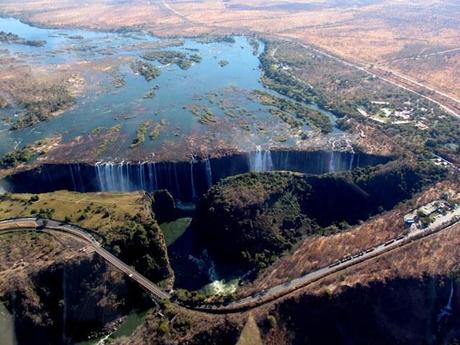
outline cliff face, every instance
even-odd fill
[[[138,192],[132,193],[79,193],[64,191],[36,195],[26,194],[8,194],[0,195],[0,219],[19,217],[40,216],[78,225],[90,231],[104,247],[129,265],[132,265],[151,280],[158,283],[162,281],[166,288],[173,285],[174,275],[170,266],[164,237],[156,219],[157,213],[152,212],[152,201],[145,193]],[[170,195],[166,192],[157,194],[165,196],[157,202],[153,202],[154,205],[163,205],[162,209],[158,211],[158,216],[169,217],[167,211],[173,210],[174,204]],[[3,253],[0,249],[0,270],[7,254]],[[25,249],[20,258],[30,259],[30,252]],[[7,247],[14,249],[18,248],[17,244],[11,243]],[[172,205],[167,203],[172,201]]]
[[[444,276],[426,276],[422,278],[403,279],[399,278],[386,282],[374,282],[365,287],[360,285],[343,289],[339,294],[316,296],[306,295],[280,303],[275,309],[270,312],[271,317],[259,323],[265,332],[266,344],[364,344],[412,344],[439,344],[448,343],[460,334],[458,290],[459,286],[455,281]],[[452,303],[448,304],[452,287],[453,291]]]
[[[265,267],[272,262],[284,251],[290,248],[303,236],[341,230],[386,209],[390,209],[400,202],[409,198],[431,180],[426,181],[426,176],[432,176],[432,171],[426,168],[399,164],[377,169],[364,169],[345,174],[335,175],[311,176],[282,172],[245,174],[224,180],[211,189],[199,203],[196,216],[192,223],[192,227],[214,258],[225,264],[237,262],[244,266]]]
[[[124,315],[133,308],[143,306],[147,303],[141,290],[123,277],[120,273],[109,268],[103,260],[96,256],[81,259],[74,259],[70,262],[53,264],[38,271],[30,272],[27,277],[15,279],[8,290],[2,296],[7,308],[14,317],[15,332],[19,344],[70,344],[86,339],[91,334],[99,331],[108,323]]]
[[[156,342],[160,344],[236,344],[235,332],[240,332],[249,315],[253,315],[261,334],[263,344],[269,345],[332,344],[382,345],[391,344],[411,345],[446,344],[451,345],[458,344],[460,340],[460,275],[458,267],[460,260],[460,224],[428,238],[390,252],[381,257],[360,264],[325,278],[276,301],[242,314],[221,316],[212,316],[201,313],[190,316],[191,327],[186,336],[178,336],[172,326],[169,332],[158,337],[159,313],[155,313],[130,339],[130,343],[140,345]],[[177,320],[179,316],[162,312],[170,320]]]

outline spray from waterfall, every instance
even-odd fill
[[[352,171],[351,170],[353,169],[354,158],[355,154],[353,151],[351,154],[351,157],[348,170]]]
[[[212,181],[213,183],[212,176],[212,171],[211,164],[209,159],[208,157],[205,161],[205,167],[207,180],[208,188],[211,188],[212,186]]]
[[[258,145],[255,152],[251,152],[249,155],[250,170],[255,172],[259,172],[272,171],[273,169],[273,163],[271,153],[269,150],[262,150],[261,146]]]
[[[190,162],[190,173],[191,183],[192,199],[194,199],[194,201],[197,197],[195,185],[194,176],[194,166],[195,160],[192,156],[192,160]]]
[[[330,157],[328,167],[328,172],[335,172],[336,170],[336,168],[335,153],[333,150],[330,154]]]
[[[443,307],[438,315],[437,319],[438,323],[448,317],[452,315],[452,306],[454,291],[454,284],[452,280],[451,282],[449,298],[447,304]]]

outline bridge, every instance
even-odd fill
[[[227,314],[240,312],[252,309],[279,299],[323,278],[366,261],[372,260],[396,249],[408,246],[412,243],[432,237],[438,233],[460,225],[460,207],[452,212],[438,219],[427,228],[419,229],[412,229],[408,234],[402,235],[373,247],[340,259],[327,266],[286,282],[258,292],[252,295],[230,303],[226,305],[217,305],[209,304],[192,307],[175,302],[180,307],[213,314]],[[0,233],[23,231],[54,231],[68,234],[84,241],[91,246],[98,255],[131,278],[158,300],[172,300],[172,296],[147,278],[103,248],[93,236],[86,230],[75,225],[66,224],[53,220],[42,220],[35,218],[18,218],[0,221]]]
[[[53,220],[42,220],[35,218],[19,218],[0,221],[0,230],[2,232],[23,230],[36,231],[39,229],[65,233],[84,241],[93,248],[95,252],[99,255],[106,261],[124,273],[130,278],[137,282],[141,286],[159,300],[168,300],[171,298],[170,294],[166,293],[155,284],[131,267],[126,264],[102,247],[92,235],[87,231],[74,225],[66,224]]]

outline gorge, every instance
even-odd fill
[[[45,164],[32,169],[18,172],[7,177],[2,181],[3,188],[11,192],[18,193],[22,192],[39,193],[61,190],[68,190],[82,192],[95,192],[100,191],[107,192],[143,190],[148,191],[167,189],[177,200],[186,201],[194,201],[202,195],[214,184],[223,178],[243,173],[282,170],[298,172],[309,174],[321,174],[352,170],[357,167],[366,167],[385,163],[393,158],[358,152],[354,153],[350,152],[268,150],[258,150],[247,153],[239,153],[213,158],[194,158],[190,161],[144,162],[98,162],[94,164],[80,163],[56,164]]]

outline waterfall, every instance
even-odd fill
[[[151,190],[158,189],[159,187],[159,185],[157,173],[156,166],[155,162],[152,163],[154,175],[154,188]]]
[[[120,184],[120,188],[118,188],[122,191],[124,190],[123,179],[123,171],[124,161],[121,162],[121,163],[116,166],[116,172],[114,172],[114,176],[115,174]],[[115,187],[114,185],[113,187]]]
[[[208,157],[205,161],[205,167],[207,180],[208,188],[211,188],[213,183],[212,176],[212,171],[210,161]]]
[[[451,286],[449,299],[447,304],[445,308],[447,310],[451,311],[452,309],[452,304],[454,289],[454,285],[452,280],[451,282]]]
[[[95,165],[96,172],[96,176],[98,181],[98,186],[101,191],[106,191],[106,189],[104,185],[104,183],[102,179],[101,166],[101,162],[97,162]]]
[[[180,191],[181,191],[179,182],[178,178],[177,169],[177,164],[175,164],[173,165],[174,171],[174,178],[175,186],[177,193],[177,194],[180,198]]]
[[[146,162],[139,162],[139,169],[138,174],[139,172],[140,189],[142,190],[146,190],[145,181],[145,168]]]
[[[336,170],[335,153],[333,150],[330,154],[330,156],[328,168],[328,172],[335,172]]]
[[[87,191],[86,190],[82,175],[81,170],[80,164],[77,164],[77,172],[78,182],[80,186],[81,187],[77,190],[81,190],[83,192]]]
[[[75,191],[79,190],[77,188],[75,177],[73,171],[73,166],[71,163],[69,166],[70,173],[72,184],[72,189]]]
[[[120,191],[129,191],[131,188],[131,177],[130,171],[132,168],[128,163],[122,162],[117,164],[112,162],[102,163],[98,162],[95,166],[95,170],[98,183],[98,189],[105,192]],[[144,165],[139,165],[139,179],[141,186],[145,187],[144,174]]]
[[[152,191],[155,189],[153,174],[153,164],[155,163],[147,163],[148,177],[148,182],[149,190]]]
[[[437,319],[438,323],[444,319],[452,315],[452,304],[454,291],[454,287],[453,280],[451,282],[450,293],[449,298],[447,304],[443,307],[438,315]]]
[[[299,151],[263,150],[259,145],[258,149],[248,153],[240,153],[211,159],[207,158],[199,159],[195,157],[187,161],[142,162],[130,163],[126,161],[110,162],[98,162],[92,165],[84,163],[54,164],[46,164],[28,171],[23,171],[16,173],[1,180],[0,184],[10,191],[18,193],[41,193],[59,190],[73,190],[81,192],[126,192],[139,189],[147,191],[166,189],[176,198],[186,201],[192,201],[197,199],[209,189],[215,183],[223,178],[253,171],[260,172],[278,170],[286,170],[311,174],[349,170],[358,166],[366,167],[387,162],[392,158],[382,157],[360,153],[312,151]]]
[[[352,152],[350,161],[349,165],[349,169],[347,169],[351,171],[352,169],[353,171],[354,154],[355,156],[354,152]]]
[[[85,192],[85,185],[83,181],[82,175],[81,173],[80,164],[76,163],[77,164],[70,164],[69,167],[70,177],[72,186],[72,190],[75,191]],[[48,176],[49,180],[50,179],[52,177]]]
[[[194,161],[193,157],[190,163],[190,172],[191,184],[192,198],[194,201],[197,197],[195,186],[194,176],[193,169],[194,164],[195,160]]]
[[[273,163],[271,153],[269,150],[263,150],[262,151],[261,146],[257,146],[256,151],[249,154],[250,168],[251,171],[258,172],[272,171],[273,169]]]

